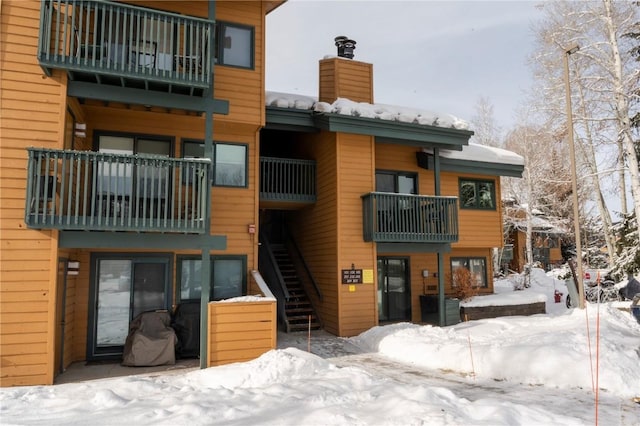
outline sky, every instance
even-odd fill
[[[252,361],[205,369],[179,370],[48,386],[0,388],[0,424],[5,425],[201,425],[426,425],[577,425],[594,424],[632,426],[640,425],[640,405],[632,400],[640,395],[640,323],[620,307],[629,308],[630,302],[591,304],[585,310],[565,308],[566,286],[552,275],[534,268],[529,289],[514,291],[514,283],[523,278],[517,275],[496,282],[496,295],[474,297],[468,305],[546,302],[547,314],[505,317],[464,322],[446,327],[403,323],[374,327],[353,338],[313,337],[308,343],[305,332],[279,337],[279,347]],[[563,293],[561,302],[556,304],[553,295],[556,290]]]
[[[494,107],[494,116],[500,127],[507,128],[515,123],[514,112],[524,93],[531,85],[531,73],[525,63],[534,46],[530,26],[541,14],[533,1],[416,1],[290,0],[267,15],[266,90],[314,96],[318,93],[318,61],[328,55],[336,55],[335,36],[344,35],[356,41],[355,60],[374,64],[374,102],[425,109],[451,114],[469,122],[476,113],[476,104],[481,96],[486,97]]]

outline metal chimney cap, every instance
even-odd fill
[[[337,36],[334,40],[337,47],[339,57],[343,57],[353,59],[356,41],[352,40],[345,36]]]

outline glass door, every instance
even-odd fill
[[[378,310],[379,322],[394,321],[406,321],[411,320],[409,265],[409,258],[379,257],[377,262],[378,278]]]
[[[142,312],[161,309],[169,309],[169,259],[161,257],[119,258],[111,258],[99,258],[93,263],[96,267],[91,293],[94,308],[91,312],[90,317],[88,359],[93,359],[105,357],[119,357],[122,353],[123,348],[129,329],[129,322]]]

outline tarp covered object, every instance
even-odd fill
[[[170,327],[171,319],[170,314],[164,310],[157,312],[145,312],[140,314],[131,322],[128,335],[125,342],[122,365],[129,366],[153,366],[169,364],[175,364],[175,349],[177,338],[174,330]]]

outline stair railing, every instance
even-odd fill
[[[321,301],[323,300],[323,296],[321,291],[298,245],[289,230],[287,228],[287,238],[293,248],[295,252],[296,261],[302,266],[309,281],[312,285],[319,300]]]
[[[260,272],[264,277],[267,284],[277,301],[278,321],[285,327],[285,331],[288,333],[290,329],[286,314],[285,303],[289,300],[290,296],[285,283],[278,266],[269,243],[264,237],[260,236],[259,261],[259,268]]]

